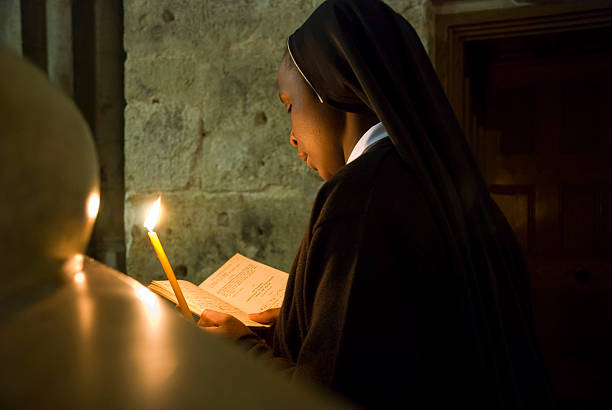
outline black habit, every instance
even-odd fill
[[[294,377],[312,379],[367,407],[389,407],[394,403],[421,408],[551,408],[552,399],[548,380],[534,333],[528,279],[521,251],[508,223],[491,198],[426,53],[409,22],[381,2],[373,0],[334,0],[324,2],[287,41],[293,60],[321,101],[348,112],[374,111],[389,133],[389,139],[382,140],[324,184],[317,196],[305,235],[291,271],[286,294],[275,330],[272,351],[258,340],[243,340],[253,351],[273,355]]]

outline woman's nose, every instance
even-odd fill
[[[292,132],[290,135],[290,144],[295,147],[299,146],[298,145],[298,141],[293,134]]]

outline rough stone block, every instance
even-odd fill
[[[294,186],[296,176],[300,181],[311,175],[310,184],[318,184],[316,176],[298,160],[295,151],[289,144],[290,120],[277,96],[276,72],[282,51],[277,49],[273,64],[268,62],[250,69],[246,65],[249,60],[229,59],[218,66],[205,67],[200,74],[204,101],[202,112],[206,135],[195,171],[198,181],[193,183],[206,191],[247,191],[260,190],[271,185],[287,185]]]
[[[125,172],[126,192],[158,192],[162,190],[178,190],[188,188],[192,167],[193,158],[201,148],[202,138],[200,113],[197,109],[187,105],[170,103],[166,104],[156,103],[152,104],[140,103],[129,103],[126,109],[125,116],[126,125],[125,138]]]
[[[193,49],[198,47],[200,26],[202,21],[202,11],[203,3],[198,1],[184,0],[175,0],[171,2],[156,0],[132,0],[124,2],[124,43],[125,49],[129,55],[140,55],[153,54],[167,56],[177,55],[181,56],[185,53],[192,53]]]
[[[299,159],[287,141],[285,136],[281,137],[254,132],[233,135],[231,139],[227,137],[215,139],[207,151],[202,154],[208,156],[209,160],[201,161],[198,174],[204,190],[214,192],[230,190],[235,191],[260,191],[270,186],[296,187],[301,183],[306,183],[302,191],[309,191],[308,186],[318,186],[320,179],[317,173],[311,170],[303,163]]]
[[[127,101],[132,102],[137,101],[151,103],[181,102],[198,107],[201,103],[201,90],[196,85],[196,66],[199,62],[194,58],[189,56],[183,57],[168,57],[142,58],[130,56],[125,62],[125,97]]]
[[[293,32],[322,1],[318,0],[307,1],[303,0],[239,0],[235,1],[209,1],[204,8],[204,22],[201,27],[203,44],[210,45],[202,47],[205,52],[224,53],[231,51],[252,48],[256,50],[266,43],[278,47],[286,42],[287,37]],[[266,56],[262,52],[262,57]],[[261,63],[261,59],[256,62]]]

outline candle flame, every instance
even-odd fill
[[[156,224],[160,216],[161,212],[161,194],[153,205],[149,209],[144,224],[148,231],[153,232]]]

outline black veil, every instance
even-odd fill
[[[373,111],[382,122],[402,159],[417,171],[419,182],[448,242],[454,271],[447,274],[447,279],[462,296],[465,335],[458,335],[479,370],[473,385],[485,387],[483,401],[519,407],[549,387],[534,332],[528,279],[521,250],[511,229],[490,196],[455,116],[427,55],[415,31],[405,19],[383,3],[375,0],[331,0],[323,3],[288,40],[289,52],[299,70],[321,100],[341,110],[353,112]]]

